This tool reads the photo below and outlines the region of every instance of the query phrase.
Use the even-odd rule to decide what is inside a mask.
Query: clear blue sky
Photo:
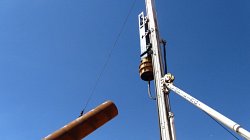
[[[121,28],[127,14],[134,0],[108,0],[104,1],[90,0],[0,0],[0,136],[0,140],[36,140],[44,137],[78,117],[92,90],[99,74]],[[250,130],[250,73],[250,0],[188,0],[156,0],[157,10],[161,37],[168,41],[167,54],[169,71],[176,76],[175,84],[192,95]],[[146,8],[143,0],[137,1],[103,75],[87,108],[88,111],[106,100],[114,100],[119,110],[119,116],[87,137],[86,140],[159,140],[159,133],[156,106],[156,102],[147,98],[147,84],[140,80],[138,72],[140,50],[137,15]],[[178,140],[231,140],[235,139],[225,131],[205,114],[173,93],[171,93],[171,106],[175,116],[176,131]]]

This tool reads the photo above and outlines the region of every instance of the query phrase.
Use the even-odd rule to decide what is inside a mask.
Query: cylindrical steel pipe
[[[93,109],[84,115],[71,122],[60,129],[49,135],[42,140],[80,140],[88,135],[104,124],[118,115],[118,111],[116,106],[115,105],[112,101],[107,101],[105,102],[94,109]]]

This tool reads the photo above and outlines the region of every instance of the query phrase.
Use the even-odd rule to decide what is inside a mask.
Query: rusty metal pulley
[[[139,67],[139,71],[141,79],[145,81],[150,81],[154,79],[153,70],[152,62],[152,58],[150,57],[146,57],[142,59],[141,62],[141,63]]]

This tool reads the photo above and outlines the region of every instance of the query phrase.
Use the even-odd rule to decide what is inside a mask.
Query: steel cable
[[[209,115],[209,114],[204,111],[202,111],[206,114],[219,125],[226,131],[234,137],[235,139],[240,140],[240,139],[229,130],[219,122],[215,119]]]
[[[125,18],[125,19],[117,36],[113,44],[113,45],[110,50],[108,55],[100,72],[95,82],[92,90],[82,111],[81,110],[80,116],[82,116],[89,103],[92,98],[92,97],[94,94],[99,82],[100,81],[102,76],[104,73],[105,69],[106,69],[111,57],[114,50],[117,45],[119,39],[124,30],[126,24],[132,12],[132,11],[134,8],[136,1],[137,0],[134,0],[131,6],[130,7],[129,11]]]

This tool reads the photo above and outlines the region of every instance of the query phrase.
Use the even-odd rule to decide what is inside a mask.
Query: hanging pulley
[[[154,79],[153,70],[152,61],[151,57],[148,56],[148,57],[143,58],[141,61],[141,63],[139,67],[139,71],[141,79],[145,81],[150,81]]]

